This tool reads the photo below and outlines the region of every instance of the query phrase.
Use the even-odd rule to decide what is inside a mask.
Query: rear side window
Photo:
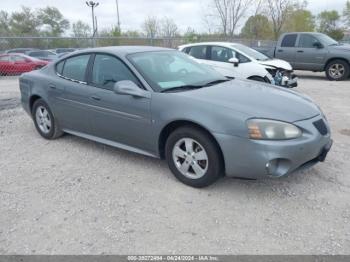
[[[200,59],[207,59],[207,46],[195,46],[191,47],[191,48],[189,52],[189,55],[195,58]]]
[[[90,55],[79,55],[81,56],[77,56],[70,58],[66,59],[62,73],[63,76],[69,79],[85,82],[85,75],[87,67],[90,57]]]
[[[65,61],[62,61],[60,62],[56,65],[56,69],[57,73],[59,73],[61,76],[63,72],[63,69]]]
[[[133,74],[125,64],[115,57],[108,55],[103,55],[97,54],[95,58],[92,75],[92,83],[97,86],[105,89],[112,90],[115,83],[120,81],[127,80],[133,81],[135,84],[139,85],[139,82]]]
[[[288,34],[290,35],[285,35],[282,41],[281,46],[282,47],[295,47],[297,36],[297,34]]]
[[[23,57],[19,56],[12,56],[11,59],[12,61],[17,62],[24,62],[27,60]]]
[[[302,34],[300,37],[299,43],[299,47],[308,48],[313,48],[315,47],[314,44],[319,42],[316,38],[310,35],[306,34]]]

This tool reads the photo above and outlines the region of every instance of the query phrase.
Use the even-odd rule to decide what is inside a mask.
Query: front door
[[[318,43],[320,44],[318,39],[313,36],[309,34],[301,34],[299,38],[298,51],[297,49],[295,68],[296,69],[308,70],[315,71],[323,70],[324,63],[326,58],[327,52],[326,48],[319,48],[314,45]]]
[[[140,148],[146,151],[151,151],[154,146],[151,139],[152,135],[151,126],[152,128],[150,105],[151,107],[151,99],[135,97],[127,95],[116,94],[113,89],[115,83],[124,80],[130,80],[142,88],[141,84],[127,66],[118,58],[110,55],[100,54],[96,54],[89,85],[94,89],[92,96],[94,107],[94,111],[90,117],[92,127],[93,135],[98,137],[128,146]]]

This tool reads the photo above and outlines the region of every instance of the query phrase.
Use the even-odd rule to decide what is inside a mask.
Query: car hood
[[[247,115],[247,118],[265,118],[289,122],[293,122],[311,118],[320,114],[318,106],[313,103],[311,99],[298,93],[272,85],[259,83],[254,81],[246,80],[240,80],[237,79],[217,85],[199,89],[176,93],[178,95],[204,103],[210,104],[219,107],[223,107],[231,109],[233,113],[236,111]]]
[[[343,51],[349,51],[350,53],[350,45],[348,44],[342,44],[340,45],[334,46],[330,46],[331,49]]]
[[[262,64],[262,65],[271,67],[275,68],[279,68],[290,71],[293,70],[291,64],[286,61],[278,59],[270,59],[272,60],[262,61],[258,61],[258,63]]]

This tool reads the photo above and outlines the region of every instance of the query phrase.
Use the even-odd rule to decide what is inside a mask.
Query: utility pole
[[[94,9],[99,6],[99,3],[97,2],[90,1],[86,1],[86,5],[92,9],[92,21],[93,29],[93,33],[92,37],[94,37],[96,33],[96,23],[95,18]]]
[[[118,30],[121,31],[120,17],[119,10],[119,4],[118,0],[116,0],[117,14],[117,20]]]

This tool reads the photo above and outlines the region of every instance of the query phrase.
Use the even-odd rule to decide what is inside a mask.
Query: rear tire
[[[34,103],[32,111],[32,117],[36,128],[39,133],[42,137],[46,139],[51,140],[55,139],[63,135],[63,133],[59,128],[57,122],[52,113],[52,112],[49,107],[44,100],[40,99],[39,99],[34,102]]]
[[[327,64],[325,72],[326,72],[326,77],[331,81],[342,81],[347,79],[350,75],[350,66],[346,61],[337,59],[332,61]]]
[[[206,187],[216,182],[223,175],[223,161],[218,147],[211,137],[205,132],[198,128],[192,127],[182,127],[177,129],[172,133],[170,135],[166,143],[165,153],[169,168],[178,180],[191,187],[200,188]]]

